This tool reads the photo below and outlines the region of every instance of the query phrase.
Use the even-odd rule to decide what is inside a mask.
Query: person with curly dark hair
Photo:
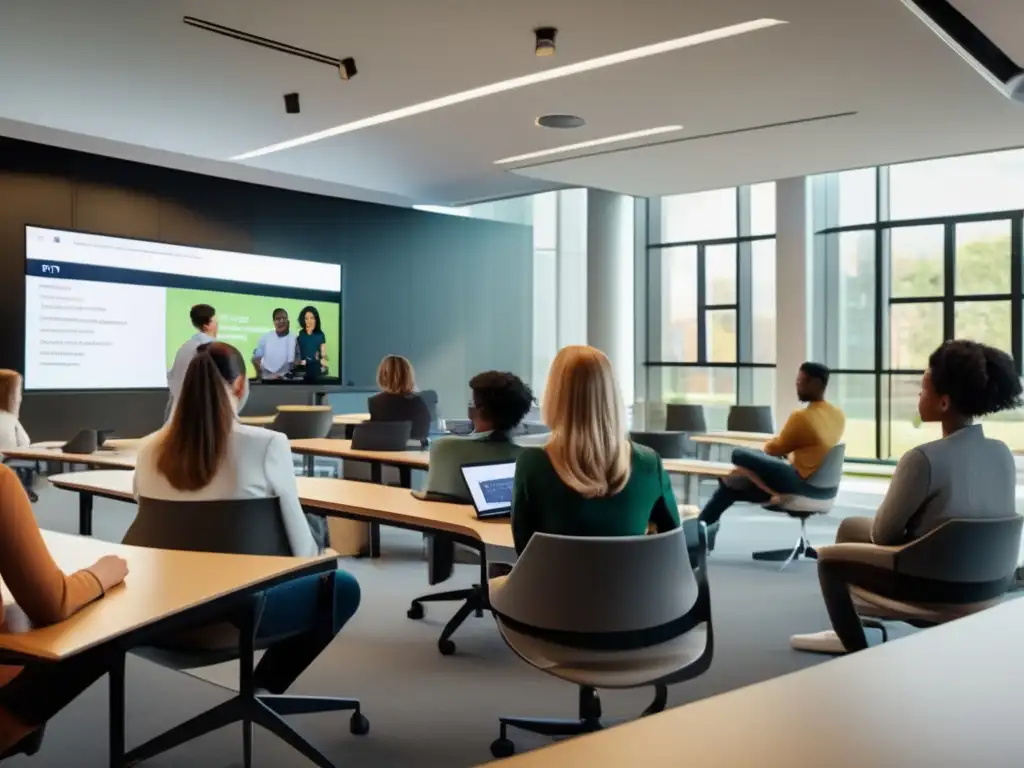
[[[460,468],[465,464],[516,460],[521,448],[513,442],[511,434],[531,409],[534,399],[532,391],[517,375],[507,372],[487,371],[476,375],[468,382],[472,392],[471,415],[474,431],[469,437],[447,437],[436,440],[431,446],[429,471],[426,486],[427,495],[449,497],[454,501],[472,502]]]
[[[941,423],[943,438],[911,449],[901,458],[885,496],[874,518],[846,518],[839,527],[836,543],[898,545],[920,538],[950,518],[993,519],[1015,515],[1016,469],[1012,453],[1002,441],[987,437],[976,419],[1022,406],[1022,386],[1011,357],[998,349],[972,341],[952,339],[933,352],[922,380],[918,409],[922,421]],[[830,653],[843,653],[867,648],[867,640],[850,594],[850,586],[859,586],[892,599],[932,602],[964,602],[963,595],[941,595],[942,583],[926,584],[927,598],[905,592],[913,585],[895,583],[893,570],[824,558],[818,564],[819,579],[834,631],[792,637],[793,648]]]

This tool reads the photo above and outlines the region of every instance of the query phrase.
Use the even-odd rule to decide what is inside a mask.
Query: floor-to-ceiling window
[[[775,370],[775,183],[769,183],[651,199],[648,203],[646,382],[646,409],[648,429],[664,422],[664,403],[681,402],[704,405],[709,428],[724,428],[729,407],[734,404],[771,405],[774,401]]]
[[[855,458],[896,459],[909,449],[939,436],[937,425],[921,424],[917,415],[919,383],[930,353],[945,339],[967,338],[991,344],[1013,355],[1020,374],[1022,361],[1022,220],[1024,216],[1024,149],[827,174],[814,179],[815,255],[815,353],[834,369],[830,395],[846,411],[848,455]],[[1017,412],[987,418],[986,431],[1017,449],[1024,448],[1024,414]]]

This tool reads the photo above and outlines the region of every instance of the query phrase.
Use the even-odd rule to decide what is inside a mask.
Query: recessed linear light
[[[661,54],[789,23],[778,19],[762,18],[590,59],[486,85],[368,117],[231,157],[235,161],[247,160],[352,132],[440,109],[503,92]]]
[[[682,130],[683,125],[669,125],[589,140],[509,157],[494,161],[495,165],[509,164],[576,150],[618,142],[647,137]]]

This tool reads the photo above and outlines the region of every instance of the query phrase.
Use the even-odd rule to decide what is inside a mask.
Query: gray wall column
[[[795,391],[795,378],[800,364],[811,357],[811,269],[813,250],[810,179],[805,176],[780,180],[776,184],[777,233],[776,238],[776,325],[777,349],[775,421],[781,425],[791,412],[799,406]]]

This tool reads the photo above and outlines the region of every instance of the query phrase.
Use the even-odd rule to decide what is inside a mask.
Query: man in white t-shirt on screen
[[[296,355],[296,335],[290,332],[290,323],[287,311],[282,308],[278,308],[273,311],[273,320],[274,330],[267,332],[260,338],[252,358],[253,363],[260,378],[265,379],[279,379],[291,371]]]
[[[175,401],[180,393],[187,369],[193,358],[198,347],[216,340],[218,329],[218,322],[215,308],[207,304],[197,304],[190,309],[190,320],[197,332],[183,343],[176,353],[171,369],[167,373],[168,386],[170,395],[164,419],[168,421],[173,410]]]

